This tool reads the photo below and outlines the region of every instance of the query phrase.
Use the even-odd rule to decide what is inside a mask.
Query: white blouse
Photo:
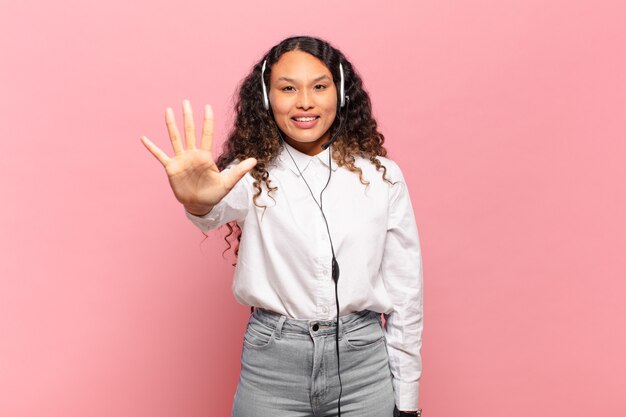
[[[340,271],[338,294],[341,316],[366,309],[385,314],[385,331],[395,394],[396,405],[402,410],[416,410],[418,405],[418,390],[422,367],[420,354],[423,323],[423,275],[419,238],[409,194],[401,170],[392,160],[379,156],[393,185],[383,180],[382,175],[368,159],[356,158],[355,166],[361,168],[368,187],[360,183],[358,175],[331,162],[333,172],[328,186],[323,194],[323,206]],[[326,227],[320,210],[294,164],[295,160],[318,202],[320,193],[329,178],[328,149],[315,156],[308,156],[285,143],[282,151],[268,168],[271,186],[279,188],[268,196],[265,186],[255,205],[252,198],[256,192],[253,186],[254,179],[249,173],[205,216],[199,217],[186,212],[187,217],[203,231],[216,228],[230,221],[237,221],[242,230],[241,240],[232,289],[237,302],[246,305],[260,307],[297,319],[334,319],[336,314],[334,283],[331,276],[331,250]]]

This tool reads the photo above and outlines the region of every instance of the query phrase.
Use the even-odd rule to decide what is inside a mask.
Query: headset
[[[339,331],[339,309],[338,290],[337,285],[340,273],[339,265],[336,259],[333,243],[328,224],[323,208],[323,204],[322,196],[330,181],[332,173],[331,162],[331,152],[328,153],[328,158],[329,174],[327,182],[320,193],[319,202],[315,197],[311,189],[290,152],[286,146],[287,151],[300,175],[310,192],[313,199],[320,210],[325,223],[330,242],[332,257],[332,270],[331,275],[335,285],[336,307],[337,313],[336,336],[336,348],[338,367],[338,374],[340,389],[338,400],[338,417],[341,417],[341,410],[340,406],[342,391],[342,385],[340,373],[339,348],[338,329]],[[339,126],[332,138],[327,142],[321,145],[324,151],[334,143],[343,125],[343,120],[347,117],[350,99],[345,93],[345,84],[343,67],[340,61],[339,65],[340,79],[338,103],[340,108],[345,108],[345,116],[344,118],[339,117]],[[269,98],[264,80],[264,74],[266,69],[267,59],[265,59],[262,64],[261,75],[262,92],[264,109],[271,113]],[[280,138],[285,142],[284,138],[277,124],[275,123],[276,128]]]
[[[341,63],[339,63],[340,79],[339,98],[339,102],[340,108],[343,108],[349,100],[349,97],[345,95],[345,87],[343,67]],[[267,59],[265,59],[262,65],[261,76],[262,91],[263,99],[263,103],[265,110],[270,110],[269,97],[268,98],[267,88],[264,81],[264,75],[267,63]]]

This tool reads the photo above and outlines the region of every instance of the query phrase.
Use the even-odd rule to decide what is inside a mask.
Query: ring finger
[[[196,149],[195,129],[192,111],[190,103],[188,100],[183,100],[183,112],[185,129],[185,133],[186,149],[191,150]]]

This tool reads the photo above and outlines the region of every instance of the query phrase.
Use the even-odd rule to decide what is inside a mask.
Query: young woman
[[[235,125],[217,162],[212,155],[213,117],[210,105],[205,107],[201,144],[197,147],[191,105],[183,101],[185,145],[177,128],[171,107],[166,110],[166,123],[175,155],[171,158],[144,136],[143,144],[164,166],[176,198],[184,205],[188,218],[204,232],[226,224],[236,241],[237,261],[232,289],[238,302],[254,307],[244,336],[240,379],[233,405],[234,417],[365,416],[417,415],[423,306],[421,250],[407,186],[397,164],[385,157],[384,138],[371,114],[371,102],[355,69],[342,53],[323,40],[310,37],[292,37],[274,46],[253,68],[240,86]]]

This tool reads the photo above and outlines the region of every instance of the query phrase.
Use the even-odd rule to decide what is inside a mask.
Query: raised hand
[[[191,214],[203,215],[209,212],[234,186],[240,179],[256,165],[256,159],[250,158],[242,161],[230,170],[226,172],[220,172],[214,161],[212,153],[213,133],[213,113],[210,105],[206,105],[204,111],[204,120],[200,148],[196,147],[195,129],[191,106],[188,100],[183,100],[183,107],[185,142],[184,147],[174,117],[173,110],[167,107],[165,118],[170,139],[174,152],[174,156],[170,157],[143,135],[141,140],[145,147],[159,160],[166,170],[170,185],[178,201],[182,203]]]

